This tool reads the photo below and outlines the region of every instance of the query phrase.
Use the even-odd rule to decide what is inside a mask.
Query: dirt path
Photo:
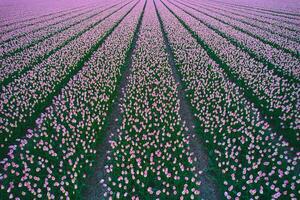
[[[163,26],[163,23],[158,12],[157,7],[156,10],[160,22],[162,33],[163,31],[164,42],[166,46],[166,50],[168,54],[168,58],[170,66],[171,66],[173,75],[175,80],[178,85],[177,90],[178,88],[178,97],[180,101],[180,108],[179,112],[185,125],[188,129],[188,134],[190,145],[191,150],[197,158],[197,161],[194,163],[198,171],[200,170],[204,172],[200,176],[201,183],[200,190],[200,194],[203,199],[214,200],[222,199],[222,194],[219,186],[215,179],[213,174],[208,171],[209,167],[209,162],[208,153],[204,146],[203,142],[200,139],[196,132],[195,127],[195,119],[192,113],[190,105],[186,99],[184,89],[182,85],[180,76],[175,64],[174,56],[170,46],[168,38]]]
[[[107,134],[102,141],[100,141],[98,146],[97,151],[96,161],[91,172],[87,177],[85,182],[85,186],[82,192],[82,199],[92,199],[90,200],[98,199],[103,199],[103,193],[104,195],[103,187],[100,183],[100,179],[105,179],[105,165],[108,151],[112,148],[109,143],[109,140],[113,137],[111,133],[117,133],[117,129],[121,126],[116,120],[121,116],[120,106],[125,93],[125,88],[127,84],[129,75],[131,72],[132,60],[132,56],[134,48],[135,48],[139,33],[144,12],[145,5],[136,28],[127,56],[122,72],[122,76],[119,84],[117,88],[117,93],[115,97],[115,101],[112,106],[111,111],[108,117],[107,127],[103,131]]]

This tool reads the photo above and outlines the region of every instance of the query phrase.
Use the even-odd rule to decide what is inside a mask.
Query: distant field
[[[111,0],[61,0],[2,0],[0,7],[0,199],[185,199],[265,199],[300,199],[300,1],[260,0]]]

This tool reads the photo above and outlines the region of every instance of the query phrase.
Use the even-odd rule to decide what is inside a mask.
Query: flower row
[[[85,12],[93,10],[90,8],[86,8],[88,9],[80,9],[72,11],[64,12],[59,15],[55,15],[51,18],[47,18],[45,19],[43,18],[35,23],[27,24],[27,26],[23,24],[19,24],[17,27],[14,26],[11,27],[7,26],[2,29],[6,29],[8,30],[3,30],[0,32],[1,38],[0,42],[2,43],[0,44],[7,42],[33,33],[38,32],[45,29],[49,26],[55,25],[68,20],[77,15],[83,14]]]
[[[225,189],[224,194],[227,199],[247,199],[251,197],[255,199],[266,199],[284,197],[295,199],[297,195],[297,186],[300,180],[297,174],[297,168],[300,158],[300,154],[292,148],[276,133],[272,131],[269,124],[261,119],[259,111],[250,103],[245,99],[238,86],[232,82],[224,75],[224,71],[213,61],[207,53],[171,13],[160,3],[158,3],[159,10],[175,57],[175,61],[180,72],[183,83],[186,87],[185,89],[194,111],[194,114],[199,123],[198,131],[202,139],[206,141],[209,151],[213,152],[212,157],[215,161],[215,166],[223,175],[223,181]]]
[[[229,37],[239,42],[247,48],[253,51],[259,58],[261,57],[272,63],[273,65],[277,65],[279,69],[283,70],[296,77],[299,79],[300,75],[300,71],[298,66],[300,65],[300,60],[290,54],[262,42],[258,39],[236,29],[237,26],[239,29],[248,31],[257,36],[257,32],[264,34],[269,34],[273,39],[269,41],[275,40],[276,42],[281,44],[285,43],[288,45],[292,45],[295,50],[300,52],[300,46],[298,42],[291,41],[276,34],[272,34],[261,29],[251,26],[235,20],[235,17],[231,18],[226,17],[222,15],[217,14],[216,10],[208,10],[208,11],[193,5],[185,4],[190,7],[184,7],[189,11],[193,11],[193,9],[200,10],[197,13],[193,12],[198,17],[202,19],[206,23],[224,33]],[[263,37],[267,39],[270,37]]]
[[[26,1],[15,3],[11,3],[7,1],[1,1],[0,6],[2,12],[5,11],[5,15],[2,15],[0,18],[1,19],[0,24],[1,30],[5,31],[20,27],[29,26],[32,24],[38,23],[39,21],[46,20],[70,11],[73,11],[90,7],[97,5],[97,1],[94,2],[78,1],[75,5],[74,2],[70,3],[70,1],[58,2],[44,1],[37,4],[35,0]],[[95,0],[90,0],[93,1]]]
[[[261,111],[270,119],[276,121],[275,125],[285,131],[282,132],[290,142],[300,141],[299,124],[300,120],[299,111],[299,103],[297,103],[300,97],[300,89],[298,85],[290,82],[276,75],[263,64],[257,61],[252,58],[240,48],[230,43],[230,42],[202,23],[179,8],[168,2],[164,2],[184,21],[198,36],[223,65],[220,67],[228,66],[227,72],[234,76],[233,81],[242,86],[246,90],[251,92],[245,95],[250,95],[255,106],[261,108]],[[198,15],[192,11],[190,12],[196,15]]]
[[[202,7],[204,7],[213,12],[215,11],[219,14],[232,18],[236,19],[236,20],[253,26],[262,29],[269,31],[273,34],[277,34],[287,38],[291,38],[292,40],[299,41],[299,37],[297,31],[289,29],[289,28],[283,26],[281,26],[285,24],[279,24],[268,22],[265,20],[259,19],[245,13],[234,10],[224,10],[226,9],[221,6],[222,7],[216,7],[215,5],[209,4],[203,4],[198,2],[192,4],[198,5]]]
[[[143,4],[139,3],[123,20],[93,55],[91,59],[86,63],[80,72],[72,78],[57,97],[54,98],[51,106],[47,107],[46,111],[42,113],[36,121],[35,128],[29,130],[25,138],[21,140],[11,148],[8,158],[1,161],[0,186],[0,193],[1,197],[6,199],[11,198],[30,199],[34,198],[47,199],[70,199],[78,198],[82,184],[91,166],[96,155],[96,145],[99,140],[104,134],[103,129],[111,104],[114,100],[114,92],[117,86],[117,81],[121,74],[121,67],[125,61],[126,57],[126,52],[129,48],[138,19],[142,9]]]
[[[38,42],[35,42],[32,46],[28,47],[21,51],[0,61],[1,65],[0,77],[0,81],[9,82],[18,77],[22,72],[28,68],[32,68],[34,64],[35,65],[41,62],[46,58],[50,56],[58,50],[63,47],[71,41],[77,38],[82,34],[86,32],[101,22],[103,18],[119,9],[119,7],[112,10],[108,9],[101,10],[93,13],[89,13],[83,18],[76,19],[74,23],[68,22],[60,31],[56,32],[55,31],[49,34],[48,37],[42,36],[46,39],[41,38]]]
[[[35,119],[36,119],[46,106],[50,104],[54,94],[56,94],[61,90],[69,79],[76,74],[88,57],[90,53],[94,51],[94,44],[101,42],[101,38],[113,27],[116,22],[124,17],[124,16],[134,4],[134,1],[119,11],[114,13],[90,30],[81,35],[78,39],[72,41],[66,46],[35,67],[19,78],[15,80],[5,87],[3,89],[0,100],[1,116],[1,124],[0,129],[1,135],[0,140],[1,148],[7,149],[9,144],[24,134],[22,127],[30,126]]]
[[[12,54],[12,55],[19,49],[23,49],[31,45],[31,44],[35,44],[42,40],[52,36],[61,31],[66,29],[71,26],[82,21],[90,16],[94,16],[92,14],[96,15],[100,11],[96,9],[89,9],[82,12],[72,14],[69,16],[67,16],[65,20],[63,19],[59,19],[58,22],[60,23],[55,23],[51,25],[46,26],[40,30],[36,31],[32,31],[24,35],[24,36],[13,38],[10,40],[1,44],[1,54],[4,55],[4,58],[7,57]],[[21,33],[25,30],[21,29],[20,31]]]
[[[112,133],[112,137],[110,141],[111,149],[109,150],[105,167],[105,178],[99,182],[103,183],[104,196],[111,199],[195,199],[199,197],[199,175],[193,163],[194,159],[190,149],[186,131],[179,114],[179,103],[177,91],[177,85],[174,79],[171,68],[168,62],[168,58],[160,26],[156,13],[153,1],[147,1],[144,15],[137,43],[133,52],[131,70],[125,90],[125,95],[120,106],[122,112],[117,124],[119,127],[117,131]]]

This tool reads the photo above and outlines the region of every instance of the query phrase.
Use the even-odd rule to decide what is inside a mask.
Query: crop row
[[[9,57],[0,61],[1,65],[0,82],[2,87],[13,81],[13,80],[43,61],[67,45],[72,41],[76,39],[100,23],[104,19],[112,13],[116,12],[124,6],[121,6],[116,9],[110,10],[117,5],[113,5],[90,15],[87,16],[87,17],[80,20],[75,23],[71,24],[64,28],[60,31],[56,33],[55,32],[47,37],[43,38],[22,50]]]
[[[265,18],[270,19],[276,20],[287,24],[289,23],[295,25],[298,23],[299,25],[298,19],[299,21],[299,16],[288,16],[291,14],[285,15],[287,14],[277,14],[273,12],[266,12],[259,9],[251,8],[246,6],[238,5],[227,4],[221,3],[220,6],[225,6],[228,8],[232,9],[232,8],[241,10],[243,12],[249,12],[254,14]]]
[[[68,12],[58,16],[52,17],[54,18],[47,19],[35,24],[32,24],[32,26],[28,26],[19,28],[15,28],[10,31],[1,34],[1,39],[0,43],[2,46],[2,44],[10,42],[14,40],[18,40],[19,38],[26,37],[30,36],[32,34],[41,32],[49,27],[49,28],[60,23],[62,23],[73,17],[79,16],[85,13],[90,11],[90,12],[94,9],[80,9],[82,10],[71,11],[73,12]],[[49,31],[51,30],[50,28]]]
[[[78,6],[80,7],[77,7],[69,9],[58,9],[51,12],[47,13],[47,11],[43,14],[39,16],[31,13],[30,14],[28,13],[25,15],[31,15],[31,16],[27,18],[27,16],[15,15],[14,16],[11,20],[9,15],[8,15],[1,17],[0,26],[0,28],[4,31],[6,31],[12,28],[13,27],[17,29],[17,28],[22,27],[25,25],[29,25],[29,26],[33,23],[37,22],[42,19],[43,20],[57,16],[69,11],[73,11],[84,7]],[[0,8],[2,10],[10,6],[5,6],[1,5]],[[19,12],[19,10],[15,9],[14,10],[14,11]]]
[[[28,33],[23,36],[19,38],[18,37],[11,40],[2,44],[1,45],[1,49],[2,59],[11,56],[15,55],[16,53],[21,51],[36,44],[37,44],[42,41],[69,28],[81,22],[91,18],[98,15],[101,11],[102,10],[94,9],[90,9],[90,10],[82,12],[70,18],[66,18],[68,19],[60,21],[63,23],[56,23],[53,25],[46,26],[44,29]]]
[[[186,5],[191,8],[195,9],[202,13],[214,19],[219,21],[224,24],[231,27],[236,30],[241,32],[252,37],[265,44],[270,45],[286,53],[288,53],[299,58],[299,51],[300,53],[299,43],[295,41],[289,40],[278,35],[275,35],[269,32],[252,26],[229,18],[224,16],[219,17],[212,11],[208,9],[206,11],[202,9],[199,10],[199,6],[194,6],[188,5],[185,3],[182,4]]]
[[[110,140],[111,150],[109,150],[105,167],[106,178],[100,181],[105,188],[104,196],[113,199],[189,199],[199,198],[199,175],[193,163],[194,159],[189,147],[189,142],[186,135],[186,131],[179,114],[179,108],[180,104],[178,98],[177,85],[174,79],[165,48],[163,37],[155,10],[153,1],[148,1],[145,11],[140,32],[132,58],[131,70],[128,79],[128,83],[125,90],[125,96],[120,104],[121,110],[121,115],[117,123],[119,127],[117,132],[111,133],[114,137]]]
[[[296,199],[297,194],[297,185],[299,182],[298,171],[297,167],[300,159],[300,154],[288,145],[279,134],[273,131],[268,123],[261,119],[261,115],[254,105],[245,98],[243,93],[237,85],[228,79],[223,69],[209,56],[211,56],[198,42],[189,31],[185,29],[177,19],[162,3],[158,2],[158,6],[161,17],[174,54],[176,64],[181,75],[182,81],[185,86],[185,91],[189,100],[198,123],[197,129],[202,139],[205,140],[212,157],[215,161],[215,168],[223,173],[220,179],[224,185],[224,194],[227,199],[247,199],[251,197],[255,199],[286,198]]]
[[[294,31],[293,31],[282,26],[271,23],[258,19],[252,17],[241,12],[238,12],[230,10],[225,10],[225,9],[221,7],[217,7],[213,5],[207,4],[203,4],[198,2],[196,3],[191,2],[192,5],[198,5],[198,7],[204,8],[208,11],[212,12],[216,12],[219,15],[221,15],[248,25],[267,31],[272,34],[276,34],[293,41],[300,41],[298,34],[300,32]]]
[[[99,23],[89,31],[84,33],[77,39],[72,41],[61,49],[22,76],[3,88],[0,101],[1,113],[1,136],[0,140],[1,146],[1,150],[8,148],[8,145],[16,139],[22,136],[27,128],[34,124],[34,121],[39,115],[51,102],[52,98],[58,94],[63,86],[82,68],[84,62],[88,57],[95,50],[93,46],[100,38],[106,36],[106,32],[111,28],[115,21],[124,17],[132,3],[131,3],[119,11],[113,12],[106,16],[104,20]]]
[[[242,13],[244,15],[248,18],[249,18],[261,21],[262,22],[270,24],[272,26],[276,26],[281,27],[290,31],[298,32],[300,31],[299,28],[295,27],[295,24],[289,22],[279,18],[280,19],[273,18],[270,16],[262,16],[258,13],[257,12],[253,12],[237,8],[231,7],[229,7],[229,8],[223,5],[219,4],[213,4],[215,6],[217,6],[221,8],[226,9],[230,11],[234,11],[238,13]],[[212,5],[212,4],[208,4],[211,5]]]
[[[290,74],[286,79],[291,80],[297,79],[299,83],[299,68],[300,62],[298,58],[290,53],[286,52],[279,48],[270,44],[266,44],[258,39],[254,36],[243,32],[244,28],[243,29],[244,24],[242,23],[237,24],[233,19],[229,24],[225,17],[218,17],[214,16],[213,12],[207,12],[202,9],[198,9],[185,4],[188,7],[187,10],[189,13],[190,9],[196,11],[195,16],[203,21],[203,23],[217,30],[235,43],[236,43],[253,57],[260,62],[265,63],[271,70],[275,70],[279,75],[284,74]],[[286,39],[282,40],[279,36],[273,35],[276,41],[287,41]],[[251,33],[260,32],[261,30],[257,28],[253,27]],[[295,42],[294,47],[298,48],[299,43]]]
[[[93,163],[96,152],[96,144],[103,135],[102,131],[112,103],[117,85],[122,72],[122,68],[127,58],[133,36],[136,31],[137,24],[144,4],[141,2],[132,8],[119,20],[117,16],[113,19],[117,20],[113,28],[111,29],[112,33],[108,35],[102,45],[98,41],[95,48],[100,48],[96,50],[89,61],[85,63],[83,67],[78,74],[74,76],[62,90],[60,94],[53,100],[52,105],[47,108],[45,112],[40,115],[35,124],[35,128],[29,130],[25,138],[12,148],[8,158],[2,161],[3,169],[0,174],[1,197],[16,198],[27,198],[72,199],[78,196],[84,179]]]
[[[72,6],[68,6],[62,5],[67,2],[56,2],[57,4],[53,3],[49,6],[49,2],[43,2],[39,5],[35,6],[35,3],[31,3],[27,0],[25,4],[20,2],[14,5],[10,4],[1,6],[1,10],[6,10],[5,17],[1,19],[0,26],[3,30],[12,29],[9,27],[13,27],[17,28],[21,27],[30,26],[35,23],[39,21],[47,20],[47,18],[51,18],[55,16],[61,15],[61,14],[69,11],[73,11],[90,7],[98,5],[94,3],[81,4],[74,6],[74,8],[72,4],[68,4]],[[13,7],[15,9],[9,9]]]
[[[195,17],[193,13],[187,12],[168,2],[166,2],[171,9],[186,23],[198,38],[198,39],[202,44],[218,62],[225,71],[230,77],[231,80],[233,81],[243,89],[247,98],[251,100],[260,111],[275,128],[279,130],[292,145],[296,146],[300,139],[299,131],[299,107],[297,103],[300,94],[298,84],[291,83],[275,74],[262,63],[258,62],[252,58],[239,47],[234,45],[215,30],[214,30],[203,24],[201,20]]]
[[[85,9],[81,9],[64,12],[63,13],[59,15],[55,15],[51,18],[49,18],[43,19],[29,25],[25,26],[20,25],[16,27],[7,27],[5,31],[4,27],[1,33],[0,31],[1,39],[0,44],[19,38],[29,33],[30,33],[41,30],[46,27],[50,25],[55,24],[54,25],[64,21],[72,16],[76,16],[76,14],[81,13],[88,10],[92,10],[91,8],[87,8]]]

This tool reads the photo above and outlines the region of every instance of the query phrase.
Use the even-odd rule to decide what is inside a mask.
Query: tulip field
[[[274,0],[118,0],[64,0],[60,1],[42,0],[2,0],[0,4],[0,200],[13,199],[124,199],[138,200],[163,199],[169,200],[200,199],[214,200],[225,199],[241,200],[246,199],[300,199],[300,2],[293,0],[284,1]]]

